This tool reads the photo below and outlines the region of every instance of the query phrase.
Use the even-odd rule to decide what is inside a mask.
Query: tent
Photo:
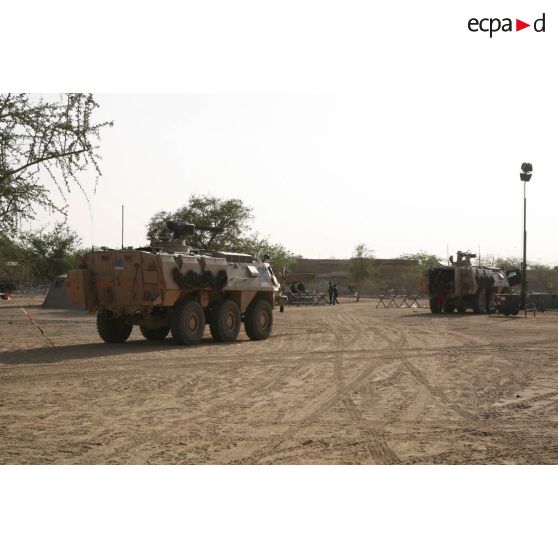
[[[70,304],[65,286],[66,278],[66,274],[55,277],[50,286],[42,306],[43,308],[78,310],[83,310],[83,306]]]

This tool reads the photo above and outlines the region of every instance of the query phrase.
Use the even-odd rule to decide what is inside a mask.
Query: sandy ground
[[[96,333],[94,318],[84,313],[39,308],[40,299],[15,299],[0,302],[0,463],[247,464],[558,463],[558,314],[548,312],[528,319],[463,315],[433,315],[423,309],[375,309],[375,301],[348,302],[335,306],[287,308],[284,314],[275,311],[274,335],[265,342],[250,342],[243,332],[235,344],[216,344],[207,333],[203,343],[194,347],[176,347],[170,338],[156,342],[143,340],[136,327],[129,342],[119,345],[102,344]],[[23,304],[56,345],[53,349],[17,305]]]

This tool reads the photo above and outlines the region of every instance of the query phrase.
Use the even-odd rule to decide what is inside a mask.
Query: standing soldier
[[[329,282],[328,292],[329,298],[329,303],[331,306],[334,302],[333,301],[334,292],[333,289],[332,284],[333,283]]]
[[[333,291],[333,304],[339,304],[338,297],[338,290],[336,286],[336,284],[334,284],[332,289]]]

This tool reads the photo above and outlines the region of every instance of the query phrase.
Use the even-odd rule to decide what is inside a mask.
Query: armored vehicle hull
[[[496,307],[502,308],[503,314],[517,314],[519,310],[520,295],[513,292],[513,286],[520,283],[521,277],[519,270],[505,271],[501,269],[471,265],[470,260],[476,255],[458,252],[458,259],[455,263],[451,259],[451,265],[428,269],[425,275],[429,294],[430,308],[433,313],[448,312],[465,312],[469,309],[478,314],[485,313]]]
[[[107,342],[125,342],[136,324],[146,339],[163,339],[170,332],[178,344],[192,344],[201,341],[207,323],[214,339],[221,342],[232,341],[237,338],[242,322],[248,336],[255,341],[265,339],[271,334],[273,319],[272,310],[277,305],[282,306],[284,301],[279,284],[270,265],[259,261],[249,255],[214,252],[209,253],[195,252],[185,246],[184,251],[155,249],[98,250],[77,258],[77,269],[68,272],[66,286],[71,303],[84,305],[89,312],[97,312],[97,326],[100,337]]]

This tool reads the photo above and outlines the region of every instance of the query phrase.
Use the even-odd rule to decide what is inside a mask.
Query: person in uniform
[[[331,282],[329,282],[328,292],[329,298],[329,304],[332,305],[333,303],[333,287]]]
[[[338,290],[336,286],[336,284],[334,284],[332,290],[333,288],[333,304],[339,304],[338,297]]]

